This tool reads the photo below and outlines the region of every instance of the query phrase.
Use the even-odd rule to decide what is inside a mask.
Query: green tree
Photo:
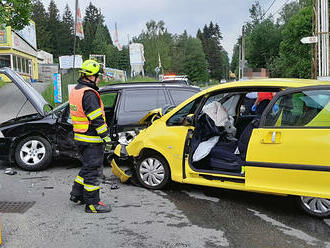
[[[92,44],[93,49],[92,50],[93,53],[98,54],[105,54],[107,49],[107,40],[106,36],[104,32],[104,29],[101,23],[99,23],[97,27],[94,40]]]
[[[31,0],[0,0],[0,22],[12,27],[13,29],[20,30],[24,28],[24,26],[28,25],[29,23],[30,18],[31,14],[32,6]]]
[[[156,22],[152,20],[146,23],[147,30],[142,32],[138,37],[133,37],[133,42],[138,42],[144,44],[144,55],[146,60],[145,65],[145,70],[147,74],[155,75],[155,69],[159,64],[159,56],[160,56],[163,69],[166,73],[171,67],[171,53],[173,45],[173,39],[171,34],[167,30],[163,21]]]
[[[171,67],[169,68],[169,72],[179,74],[181,74],[185,72],[185,68],[184,67],[186,59],[186,49],[188,37],[188,35],[186,31],[181,35],[174,35],[173,38],[173,42],[171,60]]]
[[[272,64],[272,72],[277,75],[279,74],[283,77],[310,78],[311,76],[312,50],[310,45],[306,44],[302,44],[300,41],[301,38],[312,35],[312,27],[313,13],[312,6],[301,9],[301,10],[295,15],[290,19],[285,27],[282,32],[283,40],[280,45],[279,57],[274,60]]]
[[[48,30],[47,32],[48,15],[44,7],[44,6],[40,0],[37,0],[32,2],[32,12],[31,19],[35,22],[36,26],[36,30],[37,46],[40,49],[44,50],[48,52],[52,52],[51,45],[50,47],[51,34]]]
[[[197,35],[197,37],[201,40],[204,52],[208,63],[208,67],[210,71],[210,77],[214,79],[221,80],[223,76],[223,61],[222,57],[223,55],[222,51],[223,49],[221,45],[221,41],[223,38],[218,24],[214,25],[211,21],[208,27],[206,24],[203,29],[203,31],[198,30]]]
[[[239,72],[239,45],[241,42],[241,37],[240,37],[237,42],[234,46],[232,58],[231,63],[230,69],[231,67],[231,72],[235,73],[236,77],[238,76]]]
[[[99,10],[90,2],[89,6],[86,9],[83,23],[84,33],[85,38],[80,42],[79,43],[83,52],[83,56],[86,60],[89,56],[89,55],[94,53],[94,48],[93,46],[97,29],[99,25],[103,25],[104,23],[104,17],[101,12],[100,10]]]
[[[47,30],[50,34],[51,35],[50,44],[50,49],[55,58],[58,58],[60,49],[59,48],[59,39],[58,30],[60,30],[60,18],[59,11],[56,5],[54,0],[51,0],[48,9],[48,15]]]
[[[229,78],[229,74],[230,66],[228,54],[225,50],[220,51],[222,52],[222,57],[221,55],[222,61],[222,70],[223,70],[222,74],[224,79],[228,80]]]
[[[203,51],[203,47],[201,42],[200,39],[196,38],[189,37],[186,41],[186,48],[185,55],[184,70],[185,74],[187,74],[189,79],[194,82],[204,82],[208,81],[209,77],[207,70],[207,65],[205,55]]]
[[[312,0],[302,0],[298,1],[290,2],[284,5],[284,6],[279,13],[280,15],[280,16],[277,21],[279,23],[283,25],[284,25],[289,22],[290,18],[297,14],[301,9],[305,7],[312,6]]]
[[[120,54],[117,48],[114,46],[110,44],[107,44],[107,49],[105,54],[106,56],[106,65],[111,68],[122,69],[119,66]]]
[[[250,66],[254,68],[267,68],[268,64],[271,62],[272,58],[277,56],[279,52],[279,48],[281,40],[281,31],[278,25],[273,23],[272,19],[268,18],[255,25],[254,27],[246,37],[246,58]]]
[[[59,39],[59,54],[62,55],[68,55],[73,54],[73,44],[74,36],[73,32],[74,32],[73,28],[74,24],[73,16],[71,11],[69,8],[68,4],[67,4],[64,11],[62,19],[62,21],[60,24],[60,30],[58,31]]]
[[[128,46],[124,46],[122,50],[123,51],[119,51],[119,56],[118,66],[117,68],[125,71],[128,72],[130,71],[130,65],[129,54],[129,50]]]

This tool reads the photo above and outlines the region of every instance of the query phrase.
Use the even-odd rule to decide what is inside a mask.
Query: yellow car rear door
[[[290,89],[277,94],[263,113],[260,123],[260,127],[254,129],[250,139],[247,153],[246,166],[246,186],[248,190],[318,197],[325,198],[330,198],[330,86],[314,86]]]

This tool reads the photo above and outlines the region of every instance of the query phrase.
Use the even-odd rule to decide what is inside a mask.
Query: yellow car
[[[124,182],[130,179],[136,179],[145,187],[151,189],[161,189],[171,181],[182,183],[264,193],[296,196],[304,210],[311,215],[319,217],[330,217],[330,82],[323,82],[315,80],[267,79],[228,83],[209,88],[197,94],[165,113],[155,111],[153,116],[147,116],[144,120],[153,122],[149,126],[141,131],[128,145],[120,144],[115,148],[111,171]],[[255,111],[251,111],[257,92],[267,94],[273,93],[274,97],[259,102]]]

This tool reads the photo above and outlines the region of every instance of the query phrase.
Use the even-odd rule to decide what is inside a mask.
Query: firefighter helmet
[[[94,60],[88,60],[84,61],[80,69],[79,68],[79,73],[86,76],[91,76],[93,75],[98,76],[98,75],[103,73],[103,69],[99,63]]]

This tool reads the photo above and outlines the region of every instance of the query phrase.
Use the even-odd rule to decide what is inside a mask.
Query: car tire
[[[20,140],[15,149],[15,158],[17,165],[21,168],[25,170],[32,171],[37,171],[46,169],[50,164],[52,160],[52,148],[50,143],[44,138],[37,136],[31,136]]]
[[[157,154],[147,154],[138,160],[136,170],[136,175],[140,183],[146,188],[153,189],[155,190],[164,188],[168,184],[170,180],[170,171],[169,166],[166,160],[161,156]]]
[[[326,218],[330,217],[330,199],[312,197],[300,196],[298,198],[298,202],[303,210],[310,215],[315,217],[322,218]]]

